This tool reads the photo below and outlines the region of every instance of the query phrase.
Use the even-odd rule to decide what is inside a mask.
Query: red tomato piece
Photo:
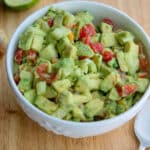
[[[112,60],[112,59],[114,55],[111,51],[105,50],[104,52],[103,50],[102,57],[103,55],[103,60],[107,62],[111,60]]]
[[[39,75],[43,73],[47,73],[48,69],[48,64],[44,63],[40,64],[40,65],[36,67],[36,71]]]
[[[45,79],[48,84],[50,84],[54,81],[58,79],[58,74],[56,73],[53,73],[49,74],[49,77]]]
[[[95,53],[102,53],[103,47],[104,46],[100,43],[96,42],[97,43],[90,43],[90,47],[92,48]]]
[[[54,19],[52,18],[50,19],[49,19],[48,23],[49,27],[52,27],[54,24]]]
[[[47,84],[51,84],[54,80],[56,80],[58,76],[57,73],[52,73],[50,74],[46,73],[42,73],[39,75],[41,80],[43,80],[47,82]]]
[[[27,53],[27,59],[32,62],[35,63],[37,58],[38,54],[35,50],[29,50]]]
[[[24,53],[22,49],[18,49],[15,54],[15,55],[14,59],[17,64],[21,64],[22,63],[23,55]]]
[[[90,24],[87,24],[81,28],[80,33],[80,39],[81,39],[88,36],[92,36],[96,34],[96,32],[94,26]]]
[[[144,71],[148,71],[149,67],[149,63],[145,55],[144,54],[140,54],[139,56],[140,70]]]
[[[123,97],[130,95],[136,92],[137,88],[138,87],[134,84],[128,84],[121,86],[122,87],[118,86],[117,85],[117,90],[119,95]]]
[[[139,72],[138,75],[139,78],[144,78],[148,77],[148,72]]]
[[[91,41],[91,37],[89,36],[85,37],[84,37],[80,40],[82,40],[84,44],[90,45]]]
[[[88,58],[90,57],[84,56],[79,56],[79,60],[83,60]]]
[[[106,23],[113,26],[114,28],[114,24],[113,21],[109,18],[104,18],[102,22]]]
[[[15,73],[14,76],[14,80],[16,84],[18,84],[20,80],[20,78],[19,73]]]

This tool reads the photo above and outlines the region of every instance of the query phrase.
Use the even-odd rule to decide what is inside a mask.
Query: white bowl
[[[141,110],[145,103],[148,97],[150,90],[150,85],[140,100],[131,108],[127,111],[113,118],[105,120],[93,122],[81,123],[74,122],[62,120],[48,115],[37,108],[28,102],[21,93],[18,89],[13,79],[13,62],[14,52],[15,52],[19,37],[27,27],[33,23],[37,19],[44,15],[48,10],[50,6],[47,6],[37,11],[30,16],[18,27],[16,31],[12,37],[8,46],[6,58],[6,66],[8,78],[11,87],[13,91],[17,97],[17,101],[20,105],[26,114],[33,120],[43,127],[56,133],[66,136],[77,138],[97,135],[102,134],[118,127],[126,122],[132,118]],[[116,24],[122,28],[126,29],[133,32],[138,39],[142,41],[145,47],[149,59],[150,61],[150,43],[148,35],[144,31],[139,24],[138,24],[126,14],[110,6],[95,2],[79,1],[70,1],[66,2],[63,2],[52,5],[59,9],[63,9],[74,13],[74,12],[83,10],[87,10],[96,18],[95,23],[100,21],[102,18],[107,17],[112,18]]]

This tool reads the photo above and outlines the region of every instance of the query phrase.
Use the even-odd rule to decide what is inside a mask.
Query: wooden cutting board
[[[26,116],[26,115],[20,108],[17,104],[14,96],[8,85],[5,69],[5,61],[3,58],[0,62],[0,107],[0,150],[81,150],[137,150],[139,144],[134,134],[133,127],[134,119],[130,121],[121,127],[113,131],[106,134],[94,137],[87,138],[81,139],[73,139],[62,136],[57,135],[51,132],[47,132],[46,130],[42,128]],[[146,32],[150,34],[150,14],[149,16],[150,8],[150,0],[99,0],[97,1],[111,5],[124,11],[136,20],[140,24],[142,25]],[[2,5],[2,1],[0,1],[0,29],[4,30],[9,37],[10,37],[17,27],[28,15],[42,7],[55,2],[57,2],[60,0],[41,0],[41,2],[33,8],[26,11],[20,12],[14,12],[9,10]]]

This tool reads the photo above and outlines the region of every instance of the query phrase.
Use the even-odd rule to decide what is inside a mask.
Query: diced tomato
[[[29,50],[27,53],[27,59],[32,62],[35,63],[37,58],[38,54],[35,50]]]
[[[102,53],[103,47],[104,46],[100,43],[96,42],[97,43],[90,43],[90,47],[92,48],[95,53]]]
[[[148,72],[139,72],[138,75],[139,78],[144,78],[148,77]]]
[[[48,22],[48,24],[51,28],[54,24],[54,19],[52,18],[50,18]]]
[[[144,71],[148,71],[149,69],[149,63],[145,55],[144,54],[140,54],[139,56],[140,70]]]
[[[48,65],[45,63],[41,64],[40,65],[36,67],[36,71],[38,74],[40,79],[45,81],[49,84],[50,84],[55,80],[58,78],[58,74],[56,73],[48,73]]]
[[[90,57],[84,56],[79,56],[79,60],[83,60],[88,58]]]
[[[104,17],[103,22],[113,26],[114,28],[114,24],[113,21],[109,18],[105,18]]]
[[[56,73],[52,73],[48,75],[50,76],[47,78],[45,78],[45,81],[49,84],[50,84],[54,81],[58,79],[58,74]]]
[[[42,73],[39,75],[40,79],[45,81],[49,84],[50,84],[55,80],[56,80],[58,76],[57,73],[52,73],[50,74],[46,73]]]
[[[80,39],[81,39],[88,36],[92,36],[96,34],[96,32],[94,26],[90,24],[87,24],[81,28],[80,33]]]
[[[21,64],[22,63],[23,55],[24,53],[22,49],[17,49],[17,51],[16,51],[14,59],[17,64]]]
[[[102,57],[103,55],[103,60],[107,62],[111,60],[112,60],[112,59],[114,55],[111,51],[105,50],[104,52],[103,50]]]
[[[91,37],[89,36],[85,36],[87,37],[84,37],[80,40],[82,40],[84,44],[90,45],[91,41]]]
[[[134,84],[125,84],[127,85],[119,86],[116,87],[119,95],[123,97],[130,95],[136,92],[137,88],[138,87]]]
[[[36,71],[39,75],[43,73],[47,73],[48,69],[48,64],[44,63],[40,64],[40,65],[36,67]]]
[[[15,73],[14,76],[14,80],[16,84],[18,84],[20,80],[20,78],[19,73]]]

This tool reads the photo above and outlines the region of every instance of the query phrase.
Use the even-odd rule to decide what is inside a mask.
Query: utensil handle
[[[140,144],[139,149],[140,150],[145,150],[146,148],[144,145]]]

